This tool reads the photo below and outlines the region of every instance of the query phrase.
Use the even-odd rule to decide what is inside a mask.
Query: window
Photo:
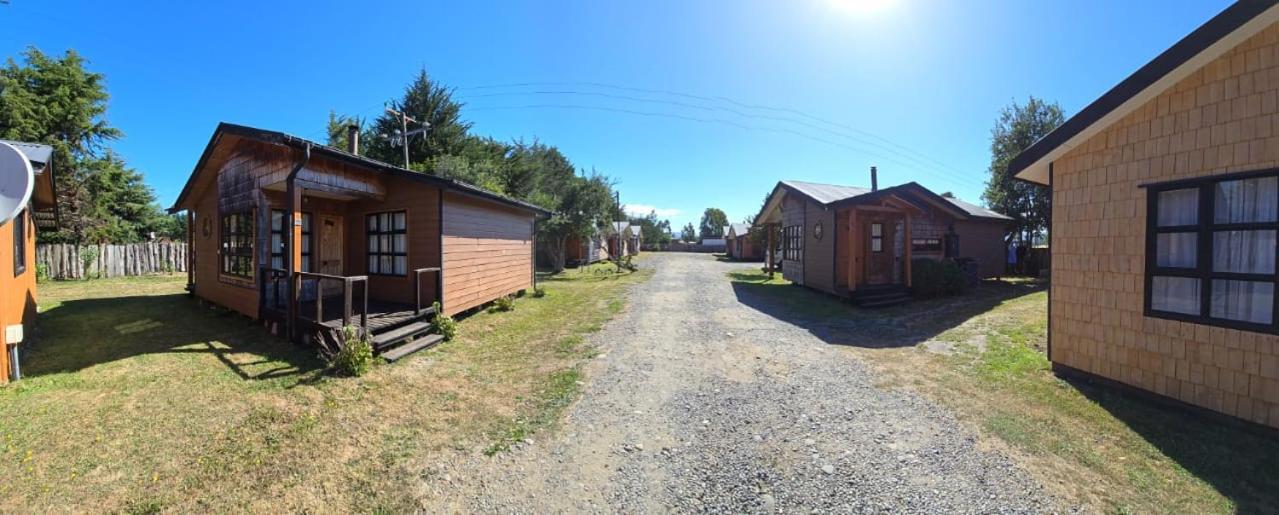
[[[220,270],[222,274],[245,279],[252,279],[254,275],[254,258],[253,251],[254,229],[253,213],[249,212],[223,215],[221,219],[220,243],[221,259],[221,265]]]
[[[283,210],[271,210],[271,267],[282,270],[286,269],[285,252],[287,233],[286,226],[288,222],[287,213]],[[302,255],[301,272],[312,272],[312,214],[304,212],[301,219],[301,227],[302,233],[300,245]]]
[[[15,277],[22,275],[26,269],[26,237],[27,233],[26,226],[26,219],[27,211],[23,210],[13,219],[14,273]]]
[[[912,239],[912,251],[917,252],[942,252],[942,240],[938,238],[923,238],[921,239]]]
[[[871,223],[871,248],[872,252],[883,252],[883,225],[880,223]]]
[[[1150,315],[1238,328],[1275,331],[1276,235],[1279,230],[1279,173],[1264,175],[1251,174],[1245,177],[1216,178],[1152,187],[1149,192],[1147,243],[1146,313]]]
[[[369,274],[407,276],[407,240],[406,212],[393,212],[367,215],[367,268]]]
[[[803,241],[803,225],[794,225],[783,228],[783,260],[798,261],[802,259]]]

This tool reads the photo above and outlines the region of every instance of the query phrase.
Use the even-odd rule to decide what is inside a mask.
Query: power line
[[[756,126],[721,118],[707,118],[671,113],[664,113],[612,107],[571,104],[526,104],[522,105],[471,107],[470,111],[485,111],[547,109],[587,110],[619,113],[658,118],[670,118],[709,124],[723,124],[751,131],[757,131],[782,133],[846,149],[855,152],[871,154],[891,162],[917,169],[917,165],[903,162],[891,156],[880,153],[875,150],[869,150],[852,146],[846,144],[788,128]],[[969,185],[943,174],[934,176],[957,187],[963,188]]]

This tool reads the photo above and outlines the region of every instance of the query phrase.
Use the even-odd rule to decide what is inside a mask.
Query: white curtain
[[[1173,226],[1194,225],[1198,223],[1199,188],[1192,188],[1159,192],[1157,204],[1157,220],[1158,226],[1165,227]]]
[[[1215,189],[1215,211],[1214,222],[1221,223],[1272,222],[1278,220],[1279,210],[1277,204],[1279,197],[1279,177],[1266,177],[1262,178],[1218,182]]]
[[[1213,233],[1213,271],[1218,272],[1269,274],[1275,272],[1276,240],[1276,230],[1256,230],[1254,231],[1218,231]]]
[[[1183,233],[1163,233],[1157,235],[1156,248],[1157,266],[1162,267],[1193,268],[1197,267],[1197,246],[1198,234],[1191,232]]]
[[[1160,311],[1180,313],[1194,315],[1200,315],[1200,280],[1195,278],[1157,276],[1152,278],[1151,308]]]
[[[1212,280],[1211,317],[1267,324],[1272,323],[1274,287],[1274,283],[1228,280]]]

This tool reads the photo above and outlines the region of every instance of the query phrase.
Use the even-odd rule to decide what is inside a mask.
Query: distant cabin
[[[974,263],[977,276],[983,278],[1000,276],[1004,269],[1005,250],[1004,237],[1010,217],[954,198],[942,197],[915,183],[880,189],[781,180],[773,190],[754,225],[771,228],[771,237],[781,239],[776,246],[784,278],[807,287],[840,296],[853,297],[859,292],[911,287],[911,261],[916,258],[936,259],[951,258],[963,259]]]
[[[745,261],[763,261],[765,244],[761,238],[763,231],[755,231],[750,224],[741,223],[730,225],[725,238],[727,256],[733,259]]]
[[[534,287],[534,237],[537,218],[548,214],[544,209],[461,182],[405,169],[343,151],[275,131],[223,123],[215,131],[171,211],[187,213],[190,231],[188,288],[195,296],[272,325],[298,340],[330,337],[337,326],[352,325],[363,327],[375,336],[405,337],[435,314],[431,304],[438,301],[445,315],[462,313],[503,297]],[[397,342],[379,341],[389,347]]]

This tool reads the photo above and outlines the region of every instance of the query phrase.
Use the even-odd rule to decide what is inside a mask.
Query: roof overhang
[[[536,216],[547,217],[553,213],[534,204],[504,196],[464,182],[401,168],[382,162],[316,143],[284,133],[222,122],[216,129],[174,205],[167,211],[174,213],[186,209],[186,202],[196,182],[196,178],[204,167],[216,148],[227,135],[259,141],[264,143],[300,149],[309,145],[313,153],[362,168],[443,188],[466,195],[533,212]]]
[[[1049,164],[1087,141],[1201,68],[1279,20],[1279,0],[1241,0],[1227,8],[1121,82],[1050,133],[1041,138],[1014,158],[1009,165],[1009,170],[1017,179],[1045,185],[1049,184]]]

